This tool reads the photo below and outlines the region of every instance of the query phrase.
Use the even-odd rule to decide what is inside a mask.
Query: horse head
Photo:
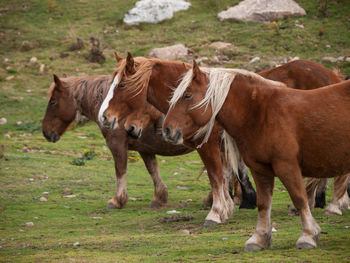
[[[58,141],[69,125],[75,118],[77,110],[72,95],[70,94],[66,83],[59,78],[58,76],[54,75],[54,83],[51,84],[50,91],[50,98],[47,106],[45,115],[42,124],[42,131],[44,136],[48,141],[53,142]]]

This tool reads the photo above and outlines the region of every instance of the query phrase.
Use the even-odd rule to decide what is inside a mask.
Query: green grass
[[[309,15],[305,17],[277,20],[278,30],[270,24],[242,23],[231,21],[219,22],[216,13],[239,1],[219,0],[191,0],[192,6],[188,11],[176,13],[173,19],[155,25],[143,24],[133,27],[122,24],[123,14],[132,7],[136,1],[109,0],[91,1],[13,0],[0,2],[0,117],[7,117],[8,123],[0,126],[0,145],[4,146],[4,156],[0,161],[0,262],[172,262],[177,261],[212,262],[245,261],[266,262],[350,262],[349,236],[350,212],[346,211],[342,217],[325,216],[322,210],[316,209],[313,214],[323,230],[320,247],[310,251],[295,250],[294,245],[301,231],[300,219],[286,216],[290,199],[278,180],[274,194],[272,221],[276,223],[278,232],[273,234],[273,249],[254,253],[243,253],[244,243],[254,231],[258,211],[236,210],[228,223],[208,229],[200,229],[208,210],[200,207],[201,201],[210,189],[207,178],[203,175],[198,182],[196,178],[201,168],[201,164],[187,164],[186,161],[200,160],[196,153],[172,158],[159,157],[162,178],[169,188],[169,204],[165,209],[155,210],[147,208],[153,196],[153,184],[141,160],[128,164],[128,189],[130,197],[136,197],[137,201],[129,201],[124,210],[106,210],[107,200],[114,195],[115,178],[112,158],[96,125],[89,123],[69,131],[55,144],[46,142],[41,133],[40,128],[47,101],[47,92],[54,72],[59,75],[110,74],[115,63],[112,52],[116,49],[124,55],[130,50],[135,55],[145,55],[154,47],[182,43],[194,50],[194,57],[208,56],[210,62],[214,56],[222,54],[206,46],[213,41],[225,41],[234,43],[234,48],[221,52],[230,59],[226,67],[239,67],[255,70],[272,66],[287,57],[297,56],[319,62],[323,56],[350,56],[350,6],[346,0],[331,1],[329,10],[331,17],[318,18],[318,1],[298,1]],[[97,36],[101,40],[107,60],[104,64],[87,63],[90,36]],[[182,215],[195,217],[190,222],[162,223],[167,210],[180,210]],[[88,151],[96,154],[82,166],[70,164]],[[72,52],[68,49],[75,41],[76,37],[81,37],[85,43],[85,49]],[[350,73],[350,63],[336,63],[345,75]],[[259,63],[251,65],[248,60],[256,56],[262,57]],[[192,233],[189,237],[178,232],[183,229],[189,229]],[[40,202],[39,198],[47,191],[48,202]],[[297,18],[306,27],[302,29],[294,25]],[[39,73],[40,64],[45,64],[45,73]],[[186,207],[179,201],[193,199]],[[28,62],[33,55],[39,59],[36,63]],[[25,222],[34,222],[34,227],[26,227]],[[187,186],[188,190],[177,189],[178,185]],[[74,193],[76,198],[62,198]],[[69,57],[61,58],[60,53],[67,53]],[[79,242],[81,246],[73,247],[74,242]],[[16,125],[16,121],[22,121],[23,125]],[[10,76],[15,76],[10,80],[5,79]],[[83,140],[77,136],[87,136]],[[332,190],[327,197],[329,202]],[[335,65],[325,64],[330,68]]]

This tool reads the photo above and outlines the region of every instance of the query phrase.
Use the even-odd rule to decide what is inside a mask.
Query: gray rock
[[[214,42],[209,45],[209,47],[211,47],[217,49],[223,49],[233,46],[233,44],[225,42],[217,41],[218,42]]]
[[[331,57],[324,57],[320,60],[323,62],[337,63],[335,62],[337,62],[337,58]]]
[[[39,201],[40,200],[41,202],[45,202],[49,200],[45,197],[40,197]]]
[[[339,56],[337,59],[337,61],[344,61],[345,57],[343,56]]]
[[[34,226],[34,223],[33,222],[27,222],[24,224],[28,227],[30,227]]]
[[[278,18],[282,18],[293,15],[300,16],[306,15],[305,10],[292,0],[244,0],[237,5],[219,13],[217,17],[221,20],[232,19],[234,20],[248,22],[246,21],[261,22],[266,22],[273,21]]]
[[[3,118],[0,119],[0,125],[3,125],[7,123],[7,119],[3,117]]]
[[[180,233],[184,235],[190,235],[191,233],[189,230],[185,229],[183,230],[181,230]]]
[[[177,59],[186,57],[189,53],[189,49],[182,44],[178,44],[170,46],[159,48],[155,48],[150,51],[149,56],[165,60],[175,60]]]
[[[260,57],[255,57],[249,61],[250,64],[255,63],[259,61],[260,61]]]
[[[187,10],[191,4],[183,0],[142,0],[137,2],[134,8],[128,11],[125,15],[123,21],[127,24],[132,25],[136,25],[143,22],[156,24],[164,20],[172,18],[174,13],[181,10]]]
[[[75,247],[76,247],[80,246],[79,242],[76,242],[72,245]]]
[[[345,61],[348,62],[350,62],[350,57],[346,57]]]

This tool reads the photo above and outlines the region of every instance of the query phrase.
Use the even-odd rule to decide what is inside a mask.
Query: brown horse
[[[127,117],[124,127],[130,135],[136,137],[142,133],[142,129],[153,123],[151,120],[157,120],[160,113],[151,105],[139,99],[141,94],[137,94],[137,96],[130,96],[130,90],[133,92],[129,86],[137,85],[146,87],[148,85],[146,76],[146,81],[142,80],[144,75],[150,75],[149,79],[154,78],[152,71],[159,71],[159,68],[164,67],[163,73],[167,75],[167,68],[179,66],[179,70],[188,68],[186,63],[182,66],[176,62],[170,62],[151,59],[148,61],[143,59],[144,64],[143,69],[138,76],[121,82],[121,85],[114,91],[116,96],[110,101],[110,107],[105,111],[105,115],[117,116],[120,121]],[[290,88],[301,89],[310,89],[325,86],[343,80],[331,71],[319,64],[305,60],[296,60],[278,67],[258,73],[266,78],[280,80],[288,84]],[[349,203],[349,199],[346,190],[348,180],[348,176],[340,176],[335,181],[335,189],[332,202],[326,207],[326,214],[342,214],[341,209],[346,209]],[[325,194],[327,179],[321,179],[309,178],[306,187],[308,195],[310,207],[324,207],[325,201]],[[250,185],[246,172],[244,172],[240,181],[243,186],[243,203],[240,207],[251,207],[249,201]],[[126,75],[132,76],[136,71],[131,68],[130,72],[123,70]],[[245,171],[244,165],[241,164],[241,171]],[[149,91],[155,90],[152,85]],[[322,77],[316,79],[317,74]],[[171,87],[176,85],[170,82]],[[316,192],[320,194],[315,198]],[[156,103],[161,103],[159,98]],[[159,90],[152,93],[159,93]],[[133,58],[128,55],[128,59]],[[292,214],[296,212],[293,209]],[[139,104],[143,106],[136,106]],[[172,79],[178,79],[173,77]],[[305,80],[304,82],[299,80]]]
[[[160,176],[156,154],[168,156],[172,156],[184,154],[191,152],[192,150],[184,146],[175,146],[164,142],[160,134],[151,127],[143,132],[143,136],[137,140],[130,138],[127,134],[124,129],[116,129],[112,131],[99,126],[109,148],[113,156],[114,160],[117,183],[116,193],[114,197],[108,201],[108,208],[123,208],[127,202],[128,198],[126,186],[127,164],[127,153],[128,149],[138,151],[145,164],[146,167],[152,178],[154,185],[154,195],[150,207],[158,207],[163,205],[167,202],[168,196],[168,191]],[[51,142],[56,142],[66,130],[70,123],[74,121],[76,114],[79,113],[96,122],[97,118],[97,114],[110,86],[111,76],[92,76],[61,78],[54,76],[54,83],[51,84],[50,93],[50,98],[42,125],[42,132],[46,139]],[[160,129],[160,124],[156,129]]]
[[[350,173],[350,80],[313,90],[299,90],[287,88],[286,84],[265,79],[258,75],[247,71],[230,69],[212,69],[202,72],[194,61],[193,68],[184,77],[175,92],[171,102],[171,107],[163,124],[163,133],[175,143],[192,136],[200,129],[205,133],[209,133],[213,122],[217,121],[234,139],[233,143],[250,169],[257,187],[258,221],[255,234],[246,242],[246,251],[255,250],[271,247],[271,203],[275,177],[278,177],[287,189],[294,204],[301,216],[302,226],[302,234],[296,243],[298,248],[316,248],[320,232],[320,228],[312,216],[307,200],[306,190],[303,184],[302,175],[311,177],[326,178]]]
[[[178,62],[168,62],[155,59],[143,59],[135,58],[129,53],[124,67],[117,69],[115,74],[119,82],[114,89],[114,95],[108,102],[104,101],[105,107],[101,107],[100,112],[101,120],[105,126],[113,128],[117,126],[118,122],[133,112],[143,110],[146,105],[147,108],[147,100],[162,113],[166,113],[169,107],[168,100],[172,92],[172,88],[176,87],[179,77],[189,69],[191,65]],[[204,226],[208,226],[226,221],[233,211],[233,204],[225,185],[225,180],[224,171],[228,168],[223,166],[221,156],[220,144],[222,131],[216,126],[207,144],[197,150],[207,170],[213,194],[213,202],[212,207],[207,217]],[[186,146],[196,148],[201,140],[190,140],[184,142]],[[255,206],[255,192],[251,191],[248,198],[243,198],[243,200],[249,199],[251,204]],[[135,66],[135,62],[141,64],[136,70]],[[240,173],[244,178],[248,178],[247,174]],[[130,133],[131,126],[126,128]],[[138,128],[136,134],[140,134]],[[248,187],[243,187],[247,189],[253,189]],[[113,109],[109,106],[113,105]]]

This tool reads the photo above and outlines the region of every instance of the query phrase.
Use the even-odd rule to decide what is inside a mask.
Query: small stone
[[[73,195],[66,195],[62,197],[64,198],[73,198],[77,196],[78,195],[71,194]]]
[[[26,232],[22,229],[19,229],[19,232]]]
[[[331,45],[327,44],[326,47],[327,48],[331,48]]]
[[[336,63],[337,61],[337,59],[333,57],[324,57],[320,60],[323,62],[325,62]]]
[[[32,57],[30,60],[30,63],[35,63],[39,60],[35,57]]]
[[[80,246],[79,242],[76,242],[72,245],[75,247],[76,247]]]
[[[4,63],[9,63],[10,61],[10,59],[6,58],[4,58]]]
[[[178,172],[174,172],[173,175],[178,175],[179,173]]]
[[[103,33],[106,34],[108,33],[108,30],[104,30]]]
[[[12,67],[10,66],[8,66],[5,68],[7,71],[12,70]]]
[[[345,57],[343,56],[339,56],[337,59],[337,61],[344,61]]]
[[[45,202],[49,200],[45,197],[40,197],[39,201],[40,200],[41,202]]]
[[[0,249],[2,249],[2,246],[0,246]]]
[[[295,26],[300,28],[304,29],[304,25],[300,24],[295,24]]]
[[[104,219],[102,217],[93,217],[91,218],[95,220]]]
[[[200,57],[202,58],[197,58],[196,61],[198,63],[203,63],[201,62],[209,60],[208,57]]]
[[[44,73],[45,69],[45,64],[41,64],[39,69],[40,73]]]
[[[29,89],[26,90],[27,93],[31,93],[33,91]]]
[[[12,75],[7,77],[4,79],[8,81],[14,79],[14,76]]]
[[[27,222],[24,224],[28,227],[30,227],[34,226],[34,223],[33,222]]]
[[[41,194],[46,195],[50,194],[48,193],[50,192],[44,192]]]
[[[0,119],[0,124],[3,125],[7,123],[7,119],[3,117],[3,118]]]
[[[217,41],[218,42],[214,42],[209,45],[209,47],[211,47],[217,49],[223,49],[233,46],[233,44],[225,42]]]
[[[29,181],[32,182],[35,180],[33,178],[29,178]]]
[[[17,125],[19,126],[23,124],[23,122],[21,121],[17,121],[16,124]]]
[[[171,211],[167,211],[166,214],[176,214],[181,213],[181,212],[174,210],[169,210]]]
[[[79,139],[87,139],[87,136],[78,136]]]
[[[344,229],[349,229],[350,227],[350,226],[344,226]]]
[[[190,235],[191,233],[189,230],[185,229],[183,230],[181,230],[180,233],[186,235]]]
[[[186,186],[175,186],[176,189],[184,190],[188,190],[188,187]]]
[[[161,160],[161,163],[165,163],[167,161],[165,160]]]
[[[137,201],[137,198],[131,197],[129,197],[128,200],[135,201]]]
[[[273,226],[271,231],[273,232],[273,233],[278,231],[276,230]]]
[[[221,239],[224,241],[229,239],[225,237]]]
[[[4,242],[6,241],[6,238],[2,238],[1,241]]]
[[[26,243],[22,243],[22,248],[25,248],[29,246],[30,245]]]
[[[350,62],[350,57],[346,57],[345,61],[348,62]]]
[[[260,61],[260,57],[255,57],[249,61],[250,64],[255,63],[259,61]]]
[[[34,217],[34,219],[38,220],[39,218],[38,217]]]
[[[9,135],[8,133],[3,136],[6,138],[11,138],[10,133]]]

